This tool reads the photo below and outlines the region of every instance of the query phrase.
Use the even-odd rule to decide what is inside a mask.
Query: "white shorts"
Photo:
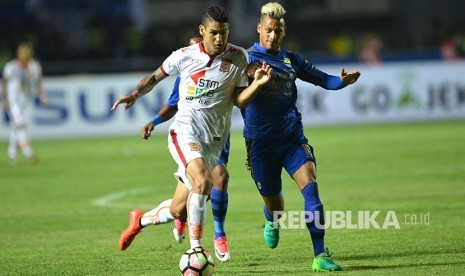
[[[178,165],[178,171],[174,174],[177,179],[182,181],[190,191],[192,189],[192,185],[186,175],[186,167],[193,159],[202,158],[207,162],[210,171],[214,168],[221,155],[222,146],[218,145],[212,145],[200,142],[194,136],[183,134],[177,134],[174,129],[170,129],[168,137],[168,148],[173,158]]]
[[[14,127],[22,127],[27,126],[30,122],[30,120],[32,112],[32,104],[28,104],[20,106],[20,105],[12,103],[10,103],[8,115],[9,115],[12,123]]]

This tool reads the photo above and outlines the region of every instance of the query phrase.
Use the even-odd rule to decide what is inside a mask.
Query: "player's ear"
[[[260,21],[257,25],[257,32],[260,33],[261,31],[261,26]]]
[[[283,19],[283,36],[282,34],[283,38],[286,34],[286,25]]]
[[[199,32],[202,37],[204,37],[205,28],[204,27],[201,23],[199,26]]]

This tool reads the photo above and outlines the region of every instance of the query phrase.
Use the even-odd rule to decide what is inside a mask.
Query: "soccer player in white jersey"
[[[45,94],[41,84],[42,74],[41,64],[36,60],[32,58],[33,54],[33,47],[31,43],[23,42],[18,45],[17,52],[17,58],[7,63],[3,69],[2,90],[2,95],[3,105],[11,120],[12,124],[12,130],[10,134],[10,141],[8,151],[8,157],[13,164],[16,160],[18,145],[20,148],[30,164],[34,164],[37,160],[34,156],[28,131],[35,95],[37,94],[42,104],[46,104]]]
[[[249,86],[246,71],[248,60],[246,51],[242,48],[228,43],[229,27],[227,14],[222,7],[209,7],[204,12],[199,29],[203,38],[202,42],[173,52],[158,69],[142,80],[131,94],[119,98],[112,107],[114,111],[119,104],[126,103],[125,109],[130,108],[136,101],[140,97],[152,90],[155,85],[169,75],[180,75],[178,111],[170,128],[168,139],[168,145],[171,155],[178,165],[177,177],[189,188],[190,192],[186,205],[191,248],[202,247],[201,241],[206,215],[206,201],[212,185],[212,177],[211,172],[220,156],[221,150],[225,145],[230,129],[233,104],[240,108],[246,107],[252,100],[261,87],[270,80],[271,71],[269,66],[264,64],[255,71],[254,80]],[[128,228],[121,234],[119,244],[120,250],[126,250],[138,233],[147,225],[166,223],[175,219],[169,208],[171,200],[160,203],[157,208],[144,214],[141,210],[135,209],[130,212]]]
[[[220,261],[225,262],[229,261],[231,257],[228,244],[225,228],[225,223],[227,212],[229,197],[227,190],[229,181],[229,173],[227,167],[229,156],[230,144],[228,140],[226,146],[222,149],[221,156],[212,172],[213,185],[211,189],[210,196],[215,233],[213,242],[216,256]],[[190,191],[183,182],[178,181],[175,193],[170,205],[170,212],[175,217],[181,218],[174,220],[174,226],[173,233],[177,242],[182,243],[185,238],[185,228],[187,224],[186,204]],[[177,112],[177,106],[179,99],[179,88],[180,76],[178,75],[167,103],[159,110],[157,115],[153,117],[151,121],[142,128],[142,135],[143,139],[147,140],[156,126],[171,119]],[[198,28],[189,32],[188,39],[188,45],[197,44],[203,40]],[[255,71],[253,68],[252,76]]]

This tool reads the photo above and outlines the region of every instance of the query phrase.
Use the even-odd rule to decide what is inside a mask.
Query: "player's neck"
[[[276,49],[278,50],[268,49],[260,43],[259,42],[260,47],[262,47],[268,54],[275,55],[279,53],[281,49],[280,48]]]
[[[212,59],[221,54],[226,48],[226,47],[220,52],[214,51],[216,50],[211,49],[205,45],[203,41],[199,43],[202,51],[209,55],[210,58]]]

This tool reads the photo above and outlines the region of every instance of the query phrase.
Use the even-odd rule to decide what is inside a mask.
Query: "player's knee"
[[[194,178],[194,182],[192,186],[192,191],[199,194],[208,195],[210,192],[212,185],[212,179],[209,177],[204,177],[200,176],[195,179]]]
[[[227,169],[222,169],[217,171],[216,175],[214,175],[213,180],[214,180],[213,185],[217,190],[226,190],[228,186],[229,180],[229,173]]]
[[[186,212],[185,208],[182,208],[182,206],[175,206],[171,205],[170,208],[170,212],[173,217],[177,219],[186,217]]]

